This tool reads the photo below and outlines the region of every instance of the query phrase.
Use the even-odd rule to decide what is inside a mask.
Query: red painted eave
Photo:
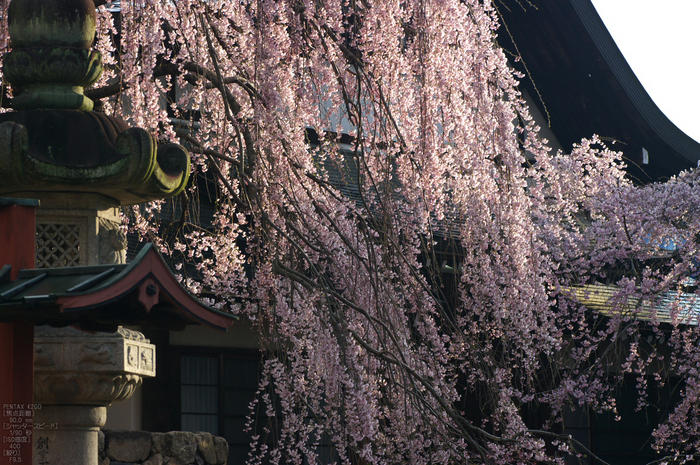
[[[100,330],[112,330],[119,325],[140,325],[153,328],[183,330],[187,324],[203,324],[222,330],[229,328],[238,318],[203,304],[182,287],[161,256],[152,244],[147,244],[129,265],[104,265],[20,270],[15,279],[10,279],[10,266],[0,269],[0,322],[11,322],[17,319],[37,325],[63,326],[77,324],[87,329]]]
[[[159,311],[164,307],[170,307],[182,318],[192,323],[205,324],[220,329],[225,330],[231,326],[237,318],[232,315],[214,309],[203,304],[189,293],[177,280],[153,245],[148,243],[132,262],[121,272],[95,288],[84,292],[60,295],[56,295],[55,304],[59,306],[61,313],[82,312],[89,314],[89,310],[98,308],[128,298],[135,298],[142,307],[144,312]]]

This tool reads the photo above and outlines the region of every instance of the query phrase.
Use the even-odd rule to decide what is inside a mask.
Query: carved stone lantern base
[[[155,348],[141,333],[123,328],[114,333],[88,333],[70,327],[64,328],[40,327],[35,330],[35,373],[34,400],[38,407],[34,412],[34,464],[69,465],[98,465],[98,430],[106,422],[106,407],[113,402],[129,398],[145,376],[150,377],[155,376]]]

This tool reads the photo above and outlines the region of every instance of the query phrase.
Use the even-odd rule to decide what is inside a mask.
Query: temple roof
[[[589,0],[538,0],[535,5],[511,0],[503,3],[499,10],[505,25],[498,30],[498,43],[513,56],[521,56],[512,63],[524,76],[520,82],[532,96],[559,141],[565,149],[584,138],[597,134],[609,142],[616,141],[609,148],[623,152],[628,165],[630,174],[642,182],[665,179],[685,169],[697,166],[700,156],[700,145],[671,122],[651,99],[629,66]],[[648,153],[649,164],[643,164],[643,149]]]
[[[129,265],[103,265],[38,269],[22,269],[14,281],[9,280],[9,264],[0,270],[0,322],[10,322],[18,318],[35,325],[65,326],[79,324],[83,329],[96,330],[113,330],[119,325],[142,325],[154,328],[182,330],[188,324],[202,324],[223,330],[231,326],[237,317],[202,304],[183,287],[169,269],[153,244],[147,244]]]

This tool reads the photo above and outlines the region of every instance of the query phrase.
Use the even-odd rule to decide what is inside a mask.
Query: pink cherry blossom
[[[105,110],[166,140],[180,140],[192,152],[192,183],[178,199],[125,209],[129,228],[170,254],[186,285],[216,307],[249,319],[260,336],[265,363],[254,409],[262,407],[272,441],[255,433],[249,463],[311,463],[319,459],[320,442],[331,443],[337,464],[563,463],[562,453],[591,453],[561,431],[562,416],[568,408],[617,413],[617,385],[627,378],[637,387],[640,409],[650,404],[649,390],[674,376],[682,379],[679,405],[653,432],[653,443],[661,455],[683,458],[700,449],[700,333],[693,287],[699,261],[700,183],[697,170],[684,172],[664,183],[638,186],[625,177],[623,160],[591,134],[568,153],[550,154],[518,90],[518,79],[494,38],[499,29],[497,6],[489,0],[266,0],[223,2],[204,0],[142,0],[123,2],[119,26],[103,6],[99,8],[96,46],[105,58],[106,70],[97,87],[121,82],[119,93],[103,100]],[[525,413],[534,408],[547,413],[534,424]],[[7,30],[2,28],[0,47],[7,48]],[[604,306],[590,305],[605,290]]]

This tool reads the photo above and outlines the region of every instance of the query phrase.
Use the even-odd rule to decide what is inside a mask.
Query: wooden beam
[[[34,327],[28,323],[17,320],[11,323],[0,324],[0,408],[0,427],[2,439],[0,439],[0,464],[32,464],[33,402],[33,345]],[[15,280],[20,268],[35,268],[35,208],[39,205],[37,200],[2,198],[0,202],[0,266],[11,265],[10,279]]]

